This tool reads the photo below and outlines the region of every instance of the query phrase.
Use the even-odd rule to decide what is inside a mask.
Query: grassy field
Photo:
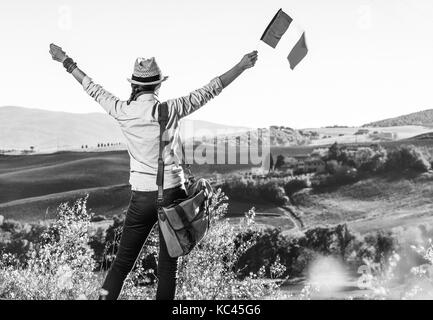
[[[381,132],[387,132],[396,134],[398,140],[406,139],[422,134],[432,131],[431,127],[427,126],[408,125],[408,126],[380,127],[358,127],[336,128],[325,128],[305,129],[315,131],[322,135],[330,136],[330,138],[326,138],[317,140],[313,140],[310,142],[314,145],[332,144],[336,141],[339,143],[374,143],[374,140],[368,135],[354,135],[360,129],[367,129],[372,133],[376,131]]]
[[[412,145],[423,148],[426,148],[433,151],[433,138],[425,139],[420,139],[412,138],[403,140],[380,142],[381,143],[373,142],[355,143],[351,143],[343,144],[349,147],[367,147],[373,144],[378,144],[389,150],[395,149],[401,146],[406,145]],[[272,147],[271,152],[274,158],[279,155],[290,156],[305,155],[310,153],[314,150],[318,148],[327,148],[331,146],[335,141],[335,139],[328,144],[320,145],[292,146],[288,147]]]
[[[295,203],[304,213],[303,219],[307,227],[320,224],[334,224],[345,220],[357,231],[364,232],[382,229],[389,229],[400,226],[406,226],[433,222],[433,173],[427,173],[416,177],[377,177],[360,181],[354,184],[333,189],[318,193],[308,190],[294,196]]]
[[[36,221],[47,218],[53,218],[59,203],[70,201],[89,194],[88,207],[96,214],[102,214],[108,216],[121,213],[126,209],[130,199],[129,176],[129,157],[126,151],[113,151],[111,152],[65,152],[50,154],[10,156],[0,156],[0,214],[8,218],[26,221]],[[217,174],[224,175],[251,168],[247,165],[209,165],[191,166],[195,176],[206,177],[211,177]],[[234,212],[238,212],[236,207]],[[252,207],[249,206],[246,211]]]
[[[0,203],[57,193],[90,188],[103,187],[127,183],[129,178],[128,165],[129,167],[129,159],[127,153],[123,152],[91,153],[63,153],[47,155],[17,156],[6,156],[0,157]]]
[[[79,198],[89,195],[88,202],[88,207],[90,211],[98,215],[104,215],[108,217],[121,213],[127,209],[130,197],[130,189],[128,185],[116,185],[118,186],[101,187],[76,190],[36,197],[22,199],[0,204],[0,214],[7,219],[11,219],[28,222],[36,222],[40,220],[51,219],[55,218],[59,204],[66,202],[74,201]]]
[[[95,213],[110,216],[121,213],[127,208],[130,196],[128,181],[129,175],[129,158],[126,151],[107,152],[65,152],[53,154],[24,156],[0,156],[0,214],[8,218],[27,221],[36,221],[40,219],[53,218],[59,203],[74,200],[89,193],[88,207]],[[305,214],[304,219],[307,226],[325,223],[336,223],[347,221],[357,229],[363,231],[429,220],[433,209],[432,201],[433,195],[433,180],[429,178],[392,179],[383,177],[361,181],[353,185],[322,193],[310,194],[297,205]],[[254,206],[257,210],[257,217],[260,222],[289,229],[294,225],[281,209],[271,204],[245,202],[230,199],[228,216],[237,219]],[[213,177],[217,174],[225,175],[250,169],[249,165],[194,165],[192,169],[195,175],[202,177]],[[283,154],[290,155],[310,153],[316,146],[272,148],[273,155]],[[408,139],[404,141],[383,143],[386,148],[392,149],[402,144],[412,144],[433,149],[433,139],[419,140]]]

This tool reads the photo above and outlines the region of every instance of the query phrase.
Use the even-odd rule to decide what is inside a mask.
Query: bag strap
[[[185,144],[183,143],[181,144],[182,156],[182,167],[187,175],[186,184],[187,182],[188,186],[193,185],[196,180],[196,179],[191,169],[191,164],[185,162],[186,157]]]
[[[156,183],[158,187],[157,205],[158,211],[162,208],[162,205],[164,200],[163,196],[164,178],[164,166],[163,153],[165,146],[169,143],[168,139],[166,139],[165,134],[165,130],[168,123],[168,106],[165,102],[158,105],[158,120],[160,128],[159,143],[158,169],[157,174]]]

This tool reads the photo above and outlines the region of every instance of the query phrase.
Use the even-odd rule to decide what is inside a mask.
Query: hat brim
[[[163,78],[157,81],[149,82],[141,82],[133,80],[129,78],[126,80],[132,84],[141,85],[152,85],[161,83],[167,80],[168,78],[168,76],[164,76]]]

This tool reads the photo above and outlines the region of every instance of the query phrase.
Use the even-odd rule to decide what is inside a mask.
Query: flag
[[[290,64],[290,68],[293,70],[303,58],[307,55],[308,51],[308,50],[305,37],[305,32],[303,32],[301,36],[295,45],[290,52],[287,58]]]
[[[292,18],[285,13],[281,8],[271,21],[262,35],[261,40],[268,44],[273,48],[277,48],[276,47],[281,38],[287,30],[292,22]]]
[[[261,39],[263,41],[273,48],[275,48],[284,35],[284,46],[287,46],[289,53],[287,57],[292,70],[301,62],[308,52],[305,33],[299,25],[288,15],[280,9],[269,24],[262,36]]]

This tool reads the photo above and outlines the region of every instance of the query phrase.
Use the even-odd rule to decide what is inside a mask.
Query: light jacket
[[[159,100],[155,94],[144,94],[139,96],[136,101],[132,101],[129,105],[104,89],[99,85],[94,83],[91,78],[86,76],[82,83],[84,90],[102,106],[119,124],[126,140],[128,152],[130,157],[130,179],[131,189],[139,191],[156,191],[157,162],[159,151],[159,137],[158,110]],[[176,158],[181,159],[182,155],[181,142],[179,134],[179,120],[195,111],[220,93],[223,88],[220,78],[216,77],[207,85],[192,92],[188,95],[180,98],[167,100],[169,112],[169,120],[167,128],[170,141],[164,149],[163,157],[165,164],[164,185],[165,189],[176,187],[186,182],[182,168],[176,164]],[[175,154],[170,154],[172,149]]]

